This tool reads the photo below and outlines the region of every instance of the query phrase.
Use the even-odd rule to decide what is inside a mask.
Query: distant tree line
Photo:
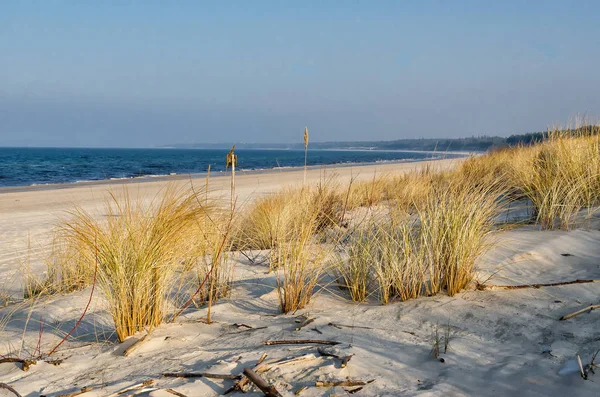
[[[530,145],[548,139],[549,132],[535,132],[504,137],[483,135],[464,138],[446,138],[440,139],[430,138],[401,139],[389,141],[353,141],[313,142],[309,144],[309,149],[340,149],[355,150],[359,149],[366,150],[410,150],[443,152],[448,151],[468,151],[481,152],[497,148],[520,145]],[[304,143],[281,144],[253,143],[237,143],[237,148],[242,149],[289,149],[304,150]],[[581,135],[600,134],[600,126],[589,125],[573,129],[569,129],[558,132],[574,135]],[[207,144],[175,145],[175,147],[188,148],[223,149],[232,147],[230,143],[221,144]]]

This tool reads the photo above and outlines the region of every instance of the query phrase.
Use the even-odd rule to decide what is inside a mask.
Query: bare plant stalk
[[[219,261],[224,250],[225,245],[233,222],[234,211],[232,211],[227,227],[225,231],[220,245],[212,261],[211,267],[200,284],[196,290],[188,300],[176,314],[171,318],[170,322],[174,322],[188,306],[192,303],[194,299],[202,289],[207,281],[211,276]],[[210,312],[210,305],[211,301],[209,301],[209,314]],[[233,209],[236,207],[234,202]]]
[[[305,149],[304,164],[304,171],[303,186],[306,185],[307,169],[307,154],[309,138],[308,129],[309,128],[305,127],[304,134],[304,145]]]
[[[96,250],[95,255],[96,261],[95,268],[92,286],[89,298],[86,306],[81,316],[73,327],[65,337],[48,353],[48,357],[52,355],[65,341],[74,331],[80,324],[88,309],[91,303],[93,295],[95,289],[98,267],[98,248],[96,244]]]

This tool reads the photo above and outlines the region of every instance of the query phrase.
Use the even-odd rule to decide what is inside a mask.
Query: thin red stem
[[[74,331],[78,327],[86,313],[91,303],[93,295],[95,289],[97,273],[98,269],[98,249],[96,241],[96,246],[95,259],[96,263],[95,264],[95,268],[92,287],[90,294],[89,299],[85,308],[81,316],[78,320],[74,326],[64,338],[48,353],[48,357],[52,355],[66,340]]]

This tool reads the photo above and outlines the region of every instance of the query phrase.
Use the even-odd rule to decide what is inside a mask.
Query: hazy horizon
[[[600,2],[582,1],[571,4],[559,1],[503,2],[487,4],[474,1],[365,2],[306,1],[300,4],[283,2],[201,2],[185,1],[169,4],[157,1],[131,2],[22,1],[3,4],[0,22],[0,147],[155,147],[179,144],[243,142],[300,143],[305,125],[309,127],[312,141],[362,141],[509,135],[540,131],[555,123],[564,124],[577,115],[600,116],[599,65],[600,26],[596,23]]]

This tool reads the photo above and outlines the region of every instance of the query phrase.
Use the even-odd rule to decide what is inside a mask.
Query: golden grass
[[[501,210],[500,198],[504,192],[502,185],[497,182],[479,186],[468,181],[446,180],[444,184],[435,185],[429,173],[421,173],[408,177],[413,179],[424,178],[424,182],[416,185],[424,188],[418,195],[423,202],[414,202],[414,213],[396,211],[392,208],[387,215],[373,218],[366,224],[352,231],[344,257],[337,265],[337,273],[344,287],[348,289],[352,300],[362,301],[372,294],[376,294],[380,302],[386,304],[396,297],[405,300],[424,295],[432,295],[444,290],[450,295],[457,293],[472,281],[475,270],[475,260],[492,245],[489,236],[494,228],[494,219]],[[370,280],[374,281],[373,286],[369,292]]]
[[[582,209],[597,205],[600,191],[600,137],[596,135],[589,135],[573,136],[560,130],[556,130],[549,133],[549,140],[531,148],[522,148],[519,152],[521,159],[514,162],[513,169],[515,184],[522,192],[523,196],[530,200],[535,209],[536,219],[544,229],[560,228],[568,230],[576,225],[577,216]]]
[[[196,247],[190,243],[190,231],[197,227],[198,221],[206,214],[207,209],[192,191],[168,187],[160,196],[147,205],[139,201],[134,202],[126,191],[120,198],[113,194],[106,204],[106,219],[99,219],[80,209],[72,211],[72,219],[61,225],[61,235],[70,250],[76,253],[81,265],[91,269],[98,265],[98,283],[107,299],[119,341],[143,329],[152,329],[162,322],[165,315],[167,295],[171,288],[175,271],[183,261],[192,261],[198,253]]]
[[[374,175],[372,179],[340,187],[332,178],[300,189],[287,188],[256,200],[237,213],[214,210],[206,197],[189,191],[166,190],[161,198],[146,205],[131,200],[127,194],[120,198],[113,195],[107,206],[107,217],[100,221],[80,209],[73,211],[73,218],[60,227],[55,251],[48,262],[48,280],[32,279],[28,295],[46,289],[68,292],[90,284],[96,258],[98,262],[98,283],[106,295],[120,340],[143,328],[152,328],[161,322],[165,314],[166,296],[174,291],[199,305],[229,295],[234,269],[226,251],[247,250],[270,250],[270,270],[277,271],[277,289],[281,311],[286,313],[301,309],[309,303],[323,276],[330,271],[348,291],[352,300],[363,302],[374,294],[384,305],[396,299],[405,300],[441,292],[453,295],[468,287],[473,280],[477,259],[493,245],[496,220],[505,203],[524,198],[535,208],[536,220],[545,228],[573,228],[582,209],[595,207],[600,201],[600,139],[597,134],[581,129],[578,134],[556,130],[549,132],[549,139],[536,145],[508,148],[469,158],[450,171],[441,171],[430,165],[399,176]],[[366,222],[356,223],[349,212],[362,209],[370,214]],[[333,246],[343,249],[333,268],[329,267]],[[333,227],[336,234],[333,243],[321,237]]]

